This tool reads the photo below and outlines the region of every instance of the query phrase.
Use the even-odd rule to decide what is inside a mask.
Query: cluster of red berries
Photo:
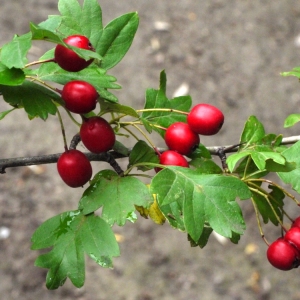
[[[192,153],[200,143],[200,139],[199,135],[213,135],[219,132],[224,122],[224,115],[220,110],[212,105],[203,103],[194,106],[188,114],[187,117],[187,123],[181,122],[175,122],[167,128],[165,135],[165,142],[169,149],[160,155],[160,164],[185,167],[189,167],[189,163],[184,156]],[[158,172],[160,169],[156,169]]]
[[[283,270],[290,270],[296,268],[300,265],[300,218],[299,216],[292,224],[291,228],[288,230],[284,236],[279,238],[271,244],[268,248],[267,253],[267,257],[270,263],[276,268]]]
[[[115,135],[114,131],[108,122],[101,117],[97,116],[86,118],[84,115],[95,109],[97,103],[98,95],[97,91],[94,86],[85,81],[73,80],[64,85],[63,89],[59,91],[67,109],[72,112],[81,115],[83,121],[80,130],[81,141],[90,152],[97,153],[106,152],[113,148],[115,141]],[[92,175],[92,170],[91,163],[81,151],[73,149],[65,151],[60,157],[57,163],[57,168],[61,177],[66,184],[72,187],[78,187],[82,186],[89,181]],[[80,57],[72,50],[67,48],[62,45],[57,45],[55,49],[54,60],[62,69],[72,72],[76,72],[85,68],[91,64],[92,60],[87,61]],[[74,35],[64,39],[65,43],[82,49],[93,50],[93,48],[86,36]]]

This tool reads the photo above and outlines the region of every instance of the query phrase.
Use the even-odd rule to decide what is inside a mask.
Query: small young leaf
[[[275,152],[260,152],[254,151],[251,153],[251,157],[258,168],[260,170],[264,170],[266,166],[266,161],[268,160],[272,160],[277,163],[283,165],[285,165],[286,161],[284,157],[280,154]]]
[[[240,150],[248,147],[252,144],[254,144],[262,139],[265,135],[265,131],[263,126],[261,122],[259,122],[257,118],[254,116],[250,116],[245,125],[243,132],[241,136],[240,143],[244,143],[240,146]]]
[[[291,70],[293,71],[283,72],[280,74],[285,77],[290,76],[294,76],[298,78],[300,78],[300,68],[298,67],[294,68]]]
[[[8,114],[14,110],[16,109],[15,108],[1,112],[0,113],[0,120],[1,120]]]
[[[113,67],[120,62],[127,52],[131,45],[139,24],[139,19],[138,14],[136,12],[123,15],[111,21],[104,29],[100,39],[97,45],[93,45],[96,46],[96,52],[102,56],[101,67],[107,70]]]
[[[133,108],[129,106],[122,105],[120,104],[107,102],[100,99],[99,101],[101,108],[101,112],[104,113],[110,113],[115,112],[113,113],[118,113],[134,117],[138,118],[139,116],[134,108]]]
[[[85,215],[95,211],[103,206],[102,211],[102,218],[106,220],[111,225],[117,223],[120,227],[125,224],[128,214],[135,210],[135,205],[147,207],[154,201],[146,185],[134,177],[121,177],[111,170],[103,170],[96,174],[91,183],[90,187],[86,189],[79,203],[79,210],[80,208]]]
[[[229,171],[232,173],[236,165],[241,159],[246,157],[250,155],[251,153],[251,151],[244,151],[236,153],[235,153],[231,155],[227,158],[226,162],[228,166]]]
[[[285,119],[284,124],[284,128],[292,127],[293,126],[300,121],[300,114],[292,114],[290,115]]]
[[[172,110],[179,110],[185,112],[189,111],[192,103],[191,96],[182,96],[169,100],[166,96],[164,90],[160,90],[148,89],[146,92],[146,101],[144,109],[171,109],[168,111],[146,111],[142,113],[142,119],[146,120],[154,125],[160,126],[164,128],[168,128],[172,124],[175,122],[186,122],[186,115],[172,111]],[[165,131],[157,127],[153,126],[153,130],[157,131],[164,138]]]
[[[153,148],[148,145],[145,141],[141,140],[136,143],[131,152],[129,158],[129,166],[127,167],[134,165],[138,163],[159,163],[159,159],[155,152]],[[154,168],[146,164],[145,166],[141,165],[143,166],[138,166],[138,170],[146,171],[151,169]]]

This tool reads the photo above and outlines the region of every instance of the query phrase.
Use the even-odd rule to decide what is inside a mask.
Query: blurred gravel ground
[[[122,14],[131,11],[138,11],[140,16],[140,27],[131,49],[120,65],[109,72],[117,77],[123,89],[117,93],[121,103],[142,107],[146,88],[158,86],[159,72],[165,68],[168,78],[168,92],[170,96],[183,86],[193,98],[194,102],[208,102],[220,107],[224,111],[226,119],[224,127],[218,136],[201,139],[205,145],[220,145],[236,143],[247,118],[254,113],[265,125],[268,132],[282,133],[286,136],[298,133],[298,128],[283,130],[283,122],[287,115],[299,111],[299,84],[295,78],[282,78],[279,73],[300,65],[300,2],[295,0],[285,1],[236,1],[203,1],[181,0],[177,1],[147,0],[110,1],[102,0],[101,4],[105,23]],[[156,226],[149,221],[140,219],[136,224],[128,224],[123,228],[114,229],[122,237],[121,248],[121,257],[116,259],[114,271],[103,269],[87,258],[86,285],[80,289],[74,288],[69,281],[61,288],[55,291],[48,291],[44,286],[46,271],[32,266],[39,252],[30,251],[30,238],[33,232],[43,221],[63,211],[76,208],[82,190],[69,189],[61,181],[56,172],[55,165],[48,165],[33,172],[27,168],[8,169],[6,174],[0,176],[0,230],[7,227],[10,231],[8,238],[0,240],[0,299],[40,299],[123,300],[220,299],[224,300],[281,299],[300,299],[298,270],[287,272],[277,271],[268,264],[265,255],[266,247],[261,240],[250,203],[242,203],[248,228],[239,245],[220,244],[213,236],[205,249],[190,248],[185,235],[172,229],[168,225]],[[46,122],[35,120],[28,122],[23,112],[15,112],[0,122],[0,153],[3,158],[62,152],[62,143],[58,121],[53,116]],[[1,45],[10,40],[15,33],[21,34],[28,31],[29,20],[38,23],[51,14],[57,14],[57,2],[52,0],[0,0]],[[30,54],[30,60],[36,59],[52,45],[45,43],[36,43]],[[275,239],[279,234],[279,229],[265,226],[268,240]],[[75,133],[72,125],[67,124],[67,133],[70,137]],[[0,111],[8,109],[3,100],[0,104]],[[102,168],[101,163],[93,163],[95,168]],[[158,146],[164,144],[158,140]]]

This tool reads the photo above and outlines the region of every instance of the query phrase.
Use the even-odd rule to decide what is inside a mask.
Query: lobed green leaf
[[[134,177],[121,177],[111,170],[103,170],[96,174],[92,181],[90,186],[85,191],[79,203],[79,209],[81,209],[84,214],[92,213],[102,207],[102,217],[108,224],[112,225],[116,223],[120,226],[124,225],[129,214],[135,210],[135,205],[147,207],[154,201],[146,185],[136,178]]]

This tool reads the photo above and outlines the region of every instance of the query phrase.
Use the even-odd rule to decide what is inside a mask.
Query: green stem
[[[136,167],[143,166],[147,166],[156,167],[163,168],[167,167],[165,165],[161,165],[156,163],[148,163],[144,162],[146,163],[139,163],[135,164],[130,167],[124,172],[124,176],[128,176],[128,175],[131,171],[133,169]]]
[[[251,198],[251,199],[255,212],[257,222],[259,230],[260,233],[262,238],[267,245],[269,246],[269,242],[267,241],[263,232],[261,222],[259,216],[259,212],[256,204],[252,197]]]
[[[52,59],[39,60],[41,61],[36,61],[26,64],[24,68],[26,68],[36,65],[49,62],[55,62],[54,58],[50,58]]]
[[[140,129],[137,125],[133,124],[133,125],[145,138],[154,150],[157,151],[157,148],[154,144],[144,132],[144,131]]]
[[[250,191],[254,192],[263,197],[264,197],[267,202],[272,210],[272,211],[278,222],[280,224],[284,231],[288,231],[287,230],[284,225],[282,221],[278,215],[269,199],[268,194],[265,190],[259,187],[253,183],[249,182],[248,181],[249,187]],[[252,187],[250,187],[249,184],[250,185],[254,186]]]
[[[63,139],[65,151],[68,151],[68,149],[66,137],[65,131],[61,115],[58,109],[57,108],[57,113],[60,124],[63,137]]]
[[[186,115],[190,114],[187,112],[182,111],[170,108],[151,108],[149,109],[142,109],[136,110],[137,113],[144,112],[172,112],[181,114]]]
[[[264,182],[277,187],[279,189],[288,197],[292,199],[297,205],[298,206],[300,206],[300,202],[296,199],[296,197],[287,191],[279,185],[272,181],[267,179],[261,178],[257,179],[252,179],[248,181],[247,179],[245,182],[251,182],[249,181],[256,182]]]
[[[48,88],[56,92],[58,92],[58,89],[54,87],[39,79],[35,77],[28,75],[26,75],[26,78],[33,80],[31,81],[36,81],[42,84]]]

